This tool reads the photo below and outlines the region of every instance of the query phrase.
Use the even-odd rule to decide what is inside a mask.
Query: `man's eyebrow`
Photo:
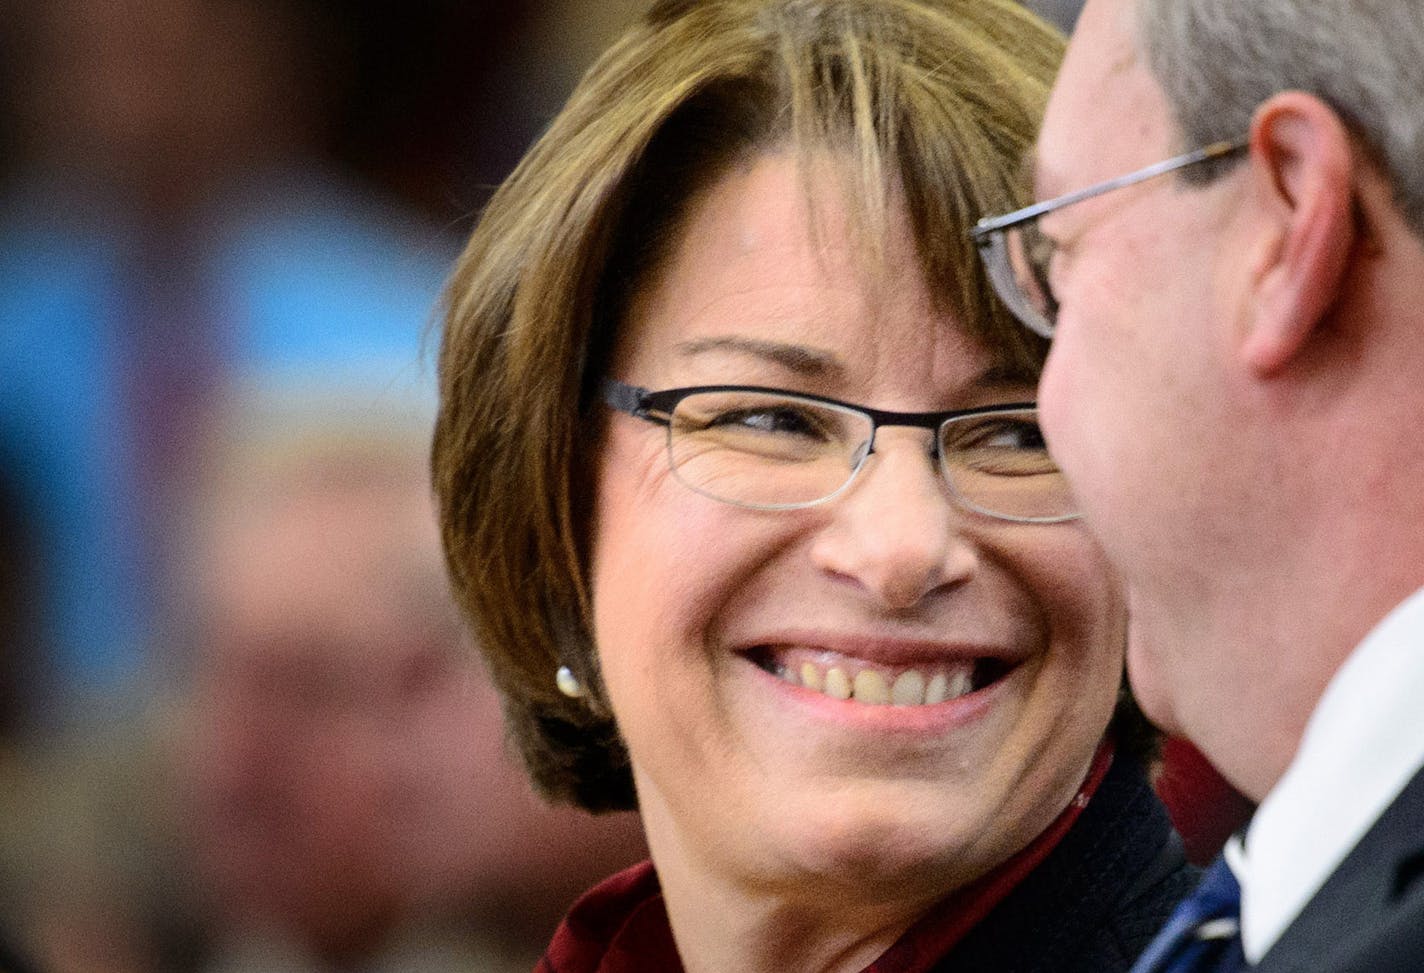
[[[676,347],[677,354],[688,357],[711,353],[729,353],[746,355],[771,362],[795,373],[810,377],[836,377],[844,372],[844,366],[834,353],[807,346],[774,341],[733,336],[723,336],[681,342]]]

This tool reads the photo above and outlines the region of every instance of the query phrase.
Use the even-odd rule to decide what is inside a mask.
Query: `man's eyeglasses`
[[[652,391],[610,379],[603,382],[602,396],[609,407],[666,427],[668,460],[674,476],[693,491],[729,504],[764,510],[796,509],[826,502],[847,489],[874,450],[876,430],[884,426],[910,426],[934,432],[930,453],[953,494],[967,509],[1013,522],[1052,523],[1077,517],[1064,477],[1048,455],[1033,402],[937,412],[905,413],[877,410],[825,397],[754,386],[701,386]]]
[[[1219,142],[1125,175],[1000,216],[983,218],[971,231],[990,279],[1001,300],[1027,327],[1046,338],[1052,338],[1059,306],[1049,283],[1049,269],[1054,250],[1053,242],[1039,230],[1038,221],[1044,216],[1069,205],[1191,166],[1231,157],[1245,150],[1249,143],[1244,139]]]

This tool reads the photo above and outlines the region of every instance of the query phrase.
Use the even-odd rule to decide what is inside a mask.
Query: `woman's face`
[[[695,493],[670,474],[663,426],[611,412],[599,461],[592,565],[595,633],[610,701],[628,746],[642,812],[659,869],[698,868],[765,888],[824,889],[828,880],[868,893],[939,895],[996,866],[1042,831],[1073,798],[1112,713],[1121,675],[1125,611],[1099,551],[1076,524],[1028,525],[991,520],[955,505],[929,454],[929,431],[902,427],[882,428],[868,463],[850,489],[818,507],[770,511],[739,508]],[[671,257],[635,300],[614,359],[612,377],[652,389],[711,384],[752,384],[820,394],[886,410],[929,411],[1032,399],[1034,388],[999,377],[989,358],[933,300],[920,273],[905,213],[893,216],[883,262],[874,263],[852,242],[833,165],[811,169],[811,207],[793,153],[766,154],[727,175],[696,199]],[[828,695],[835,668],[856,686],[859,672],[877,673],[888,687],[910,669],[965,695],[930,705],[883,705]],[[811,668],[823,690],[781,677]]]

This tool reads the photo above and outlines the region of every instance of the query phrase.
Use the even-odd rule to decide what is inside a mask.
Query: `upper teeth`
[[[914,668],[904,669],[893,674],[872,668],[861,668],[852,675],[852,667],[845,664],[832,664],[806,660],[796,663],[776,665],[772,671],[785,681],[842,700],[852,699],[863,704],[907,706],[932,705],[959,698],[973,689],[972,662],[948,664],[940,667],[927,676],[924,670]]]

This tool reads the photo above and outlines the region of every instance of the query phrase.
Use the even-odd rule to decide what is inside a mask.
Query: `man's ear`
[[[1334,111],[1316,96],[1294,91],[1277,94],[1262,104],[1255,113],[1250,134],[1250,199],[1244,203],[1260,207],[1269,231],[1253,271],[1253,307],[1249,330],[1239,347],[1246,365],[1263,378],[1274,374],[1292,360],[1333,305],[1341,286],[1357,233],[1354,204],[1354,156],[1349,132]]]

